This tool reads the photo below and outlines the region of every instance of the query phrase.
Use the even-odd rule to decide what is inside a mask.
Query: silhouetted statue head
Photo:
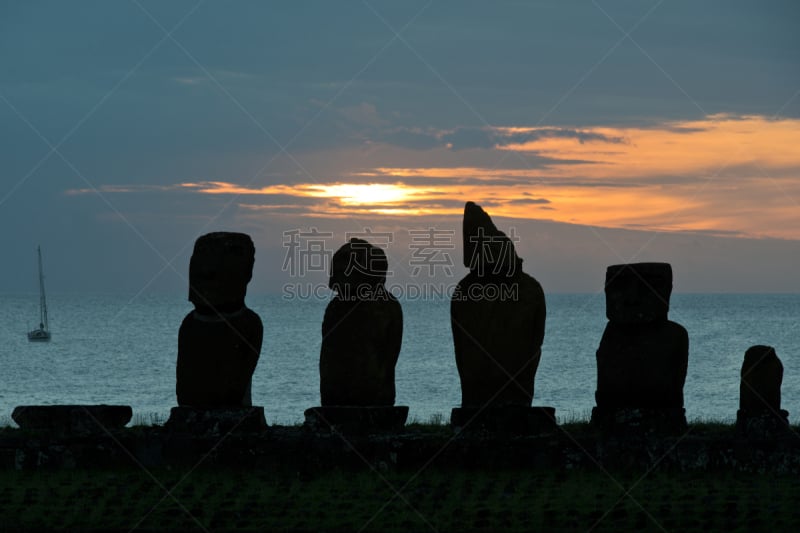
[[[511,276],[521,271],[522,260],[517,256],[513,242],[501,231],[497,229],[490,217],[481,207],[472,202],[467,202],[464,211],[462,231],[464,255],[463,260],[464,266],[480,276]]]
[[[252,276],[255,252],[254,244],[248,234],[228,232],[214,232],[199,237],[195,243],[189,269],[189,299],[198,310],[215,310],[221,312],[238,310],[244,306],[247,285]]]
[[[338,249],[333,256],[331,264],[331,273],[328,287],[342,296],[354,297],[371,292],[385,284],[388,262],[384,251],[365,240],[352,237],[349,242]]]
[[[667,320],[669,308],[669,303],[672,287],[672,270],[669,263],[633,263],[608,266],[605,285],[606,303],[606,315],[609,320],[618,323],[644,323]]]

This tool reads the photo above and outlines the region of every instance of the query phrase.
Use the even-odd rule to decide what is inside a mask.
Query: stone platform
[[[788,411],[782,409],[777,412],[766,411],[754,412],[741,409],[737,411],[736,430],[737,436],[746,438],[765,439],[769,439],[783,436],[789,433],[790,429],[788,418]]]
[[[595,472],[599,464],[605,468],[657,468],[662,471],[753,472],[758,471],[800,475],[800,442],[794,426],[784,435],[770,439],[736,437],[733,425],[708,427],[691,425],[689,434],[668,435],[632,431],[622,434],[607,433],[588,423],[572,423],[556,431],[534,435],[456,430],[448,426],[409,425],[397,431],[380,431],[344,434],[327,431],[313,431],[301,426],[270,426],[263,431],[204,434],[195,431],[181,433],[158,426],[138,426],[107,433],[61,436],[41,435],[17,428],[0,428],[0,469],[30,470],[51,469],[138,469],[140,464],[149,468],[230,468],[252,472],[260,470],[267,480],[277,471],[289,472],[293,479],[322,472],[345,472],[366,470],[416,472],[430,466],[448,472],[503,469],[540,471],[550,469],[560,471],[583,468]]]
[[[533,407],[517,405],[508,406],[488,407],[484,408],[476,407],[463,407],[453,408],[451,412],[451,426],[457,431],[483,431],[502,434],[531,435],[555,431],[557,427],[555,417],[555,407]]]
[[[317,431],[361,432],[399,430],[404,427],[408,414],[409,406],[319,406],[307,409],[304,413],[305,419],[304,425],[308,428]]]
[[[16,407],[13,411],[12,418],[23,430],[47,433],[54,435],[89,435],[122,429],[132,419],[132,407],[123,405],[28,405]]]
[[[163,426],[166,430],[177,433],[188,433],[202,435],[219,435],[232,432],[241,433],[252,433],[266,431],[267,425],[263,407],[257,406],[244,407],[200,408],[184,406],[178,406],[171,409],[170,417]]]
[[[592,409],[591,425],[607,433],[630,435],[645,435],[649,434],[672,435],[678,435],[686,432],[688,428],[684,408],[604,408],[596,407]]]

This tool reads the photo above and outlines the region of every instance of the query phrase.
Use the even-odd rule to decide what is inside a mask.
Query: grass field
[[[796,476],[726,470],[680,472],[668,469],[607,471],[600,467],[505,469],[456,468],[439,465],[371,470],[367,465],[345,470],[334,467],[320,470],[280,464],[275,468],[244,469],[205,465],[197,469],[160,467],[149,471],[135,467],[107,469],[0,470],[0,531],[65,529],[73,531],[215,531],[238,530],[261,531],[800,531],[800,479]],[[696,421],[689,426],[693,435],[725,440],[734,434],[732,425],[712,421]],[[414,422],[405,428],[407,432],[447,443],[452,433],[447,424]],[[584,421],[565,421],[560,430],[580,438],[593,434]],[[7,428],[0,433],[19,436],[18,430]],[[302,432],[301,428],[286,428],[287,433]],[[130,431],[149,431],[143,425]],[[794,434],[800,435],[800,428],[793,426]]]
[[[72,530],[150,530],[389,531],[795,531],[800,530],[800,479],[735,473],[697,474],[653,472],[609,473],[598,471],[543,472],[539,471],[453,472],[426,469],[421,472],[329,472],[307,480],[288,473],[232,470],[160,471],[8,471],[0,473],[0,530],[66,528]]]

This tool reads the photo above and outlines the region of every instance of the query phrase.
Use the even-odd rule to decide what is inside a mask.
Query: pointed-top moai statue
[[[781,408],[781,387],[783,375],[783,366],[773,347],[761,345],[751,346],[746,352],[741,370],[740,395],[740,405],[737,414],[737,431],[742,435],[757,437],[770,437],[788,429],[788,412]]]
[[[606,425],[613,424],[614,420],[624,423],[623,418],[644,416],[653,419],[643,423],[653,428],[679,432],[686,425],[684,412],[683,389],[687,371],[689,343],[686,329],[668,319],[669,303],[672,287],[672,269],[668,263],[635,263],[608,266],[605,287],[607,324],[597,351],[597,375],[596,406],[592,416],[593,421]]]
[[[487,213],[473,202],[467,202],[464,209],[463,228],[464,265],[471,271],[458,283],[451,300],[451,323],[456,359],[462,390],[462,407],[453,410],[451,423],[459,427],[479,410],[491,417],[498,416],[497,412],[486,411],[485,407],[511,407],[530,408],[534,393],[534,380],[539,363],[545,330],[546,308],[544,292],[538,281],[522,271],[522,260],[518,257],[512,240],[504,233],[498,230]]]
[[[352,429],[358,426],[369,426],[374,428],[403,426],[408,411],[408,407],[395,407],[395,368],[402,344],[403,320],[401,305],[385,286],[388,264],[384,251],[362,239],[352,238],[333,255],[329,286],[335,293],[325,312],[322,327],[322,340],[319,365],[320,379],[321,407],[308,409],[305,414],[308,424],[314,426],[334,426]]]
[[[189,268],[189,299],[196,308],[184,318],[179,331],[176,390],[179,406],[202,408],[243,407],[251,406],[251,381],[261,350],[263,327],[260,317],[245,305],[246,287],[252,276],[255,254],[255,249],[251,238],[244,233],[216,232],[199,237],[196,241]]]

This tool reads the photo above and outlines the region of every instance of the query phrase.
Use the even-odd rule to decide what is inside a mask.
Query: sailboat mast
[[[44,278],[42,264],[41,250],[40,246],[37,246],[39,275],[40,295],[40,322],[46,332],[49,329],[48,324],[44,283]]]

